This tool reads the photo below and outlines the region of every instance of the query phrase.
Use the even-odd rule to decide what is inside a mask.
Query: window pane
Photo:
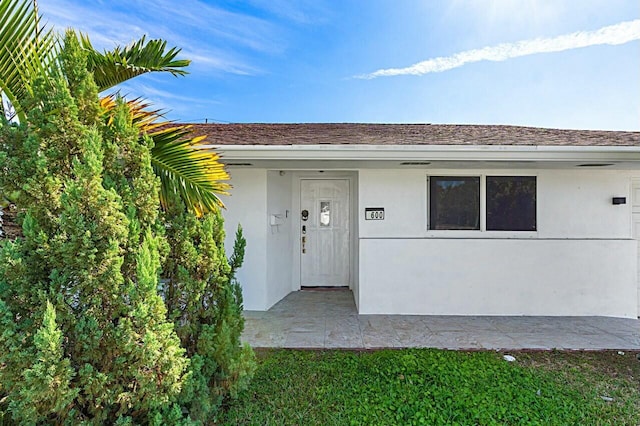
[[[524,231],[536,231],[536,177],[493,176],[487,176],[487,230]]]
[[[320,226],[323,227],[329,227],[331,223],[331,210],[330,201],[321,201],[320,204]]]
[[[430,229],[437,230],[480,230],[479,195],[479,177],[430,177]]]

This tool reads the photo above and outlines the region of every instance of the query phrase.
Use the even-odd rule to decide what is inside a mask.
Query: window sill
[[[425,234],[425,238],[448,238],[457,239],[461,238],[468,239],[535,239],[539,236],[538,231],[483,231],[477,230],[473,231],[463,230],[427,230]]]

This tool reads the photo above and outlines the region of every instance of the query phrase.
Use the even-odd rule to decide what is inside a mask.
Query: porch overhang
[[[247,167],[281,169],[328,169],[385,168],[416,168],[423,169],[462,168],[566,168],[595,166],[599,169],[610,169],[621,170],[640,169],[640,146],[567,146],[455,145],[343,145],[318,144],[320,145],[202,145],[221,154],[222,162],[231,167]]]

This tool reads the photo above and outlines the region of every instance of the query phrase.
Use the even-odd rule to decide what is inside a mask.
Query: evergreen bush
[[[65,423],[107,424],[205,422],[219,406],[222,399],[240,388],[253,371],[253,353],[239,344],[242,323],[240,290],[224,254],[221,214],[214,213],[200,220],[184,212],[183,206],[177,203],[173,215],[159,218],[159,183],[150,164],[151,139],[139,138],[126,103],[120,99],[115,109],[107,113],[100,108],[97,91],[76,36],[67,34],[57,78],[34,78],[26,122],[16,125],[3,121],[0,125],[0,191],[12,193],[21,210],[23,238],[3,242],[0,251],[0,420],[28,424]],[[200,242],[192,244],[195,258],[177,253],[167,242],[161,220],[177,219],[177,225],[166,222],[171,243],[196,232]],[[167,261],[165,272],[172,275],[162,289],[158,279],[163,258]],[[184,231],[176,238],[172,232],[186,227],[198,231]],[[200,305],[188,298],[201,297]],[[191,295],[192,286],[201,289]]]
[[[236,236],[233,253],[229,261],[226,257],[224,243],[225,236],[222,215],[218,212],[208,213],[201,219],[186,211],[180,200],[176,199],[166,214],[167,224],[167,238],[170,249],[165,267],[163,289],[170,318],[175,324],[176,331],[191,360],[190,373],[181,395],[181,405],[187,410],[192,419],[203,420],[212,418],[226,396],[235,396],[239,390],[245,388],[255,369],[254,355],[250,347],[240,345],[240,335],[244,326],[241,289],[235,278],[235,271],[242,265],[246,243],[239,226]]]

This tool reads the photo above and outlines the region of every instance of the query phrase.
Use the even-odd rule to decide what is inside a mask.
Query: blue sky
[[[128,43],[142,36],[167,39],[170,45],[184,49],[180,57],[193,60],[187,77],[177,78],[161,74],[143,76],[122,86],[125,94],[144,97],[167,111],[167,118],[190,122],[331,122],[506,124],[561,128],[640,130],[640,3],[636,0],[465,0],[289,0],[204,1],[176,0],[39,0],[39,8],[49,25],[61,30],[70,26],[89,34],[95,46],[101,49]]]

